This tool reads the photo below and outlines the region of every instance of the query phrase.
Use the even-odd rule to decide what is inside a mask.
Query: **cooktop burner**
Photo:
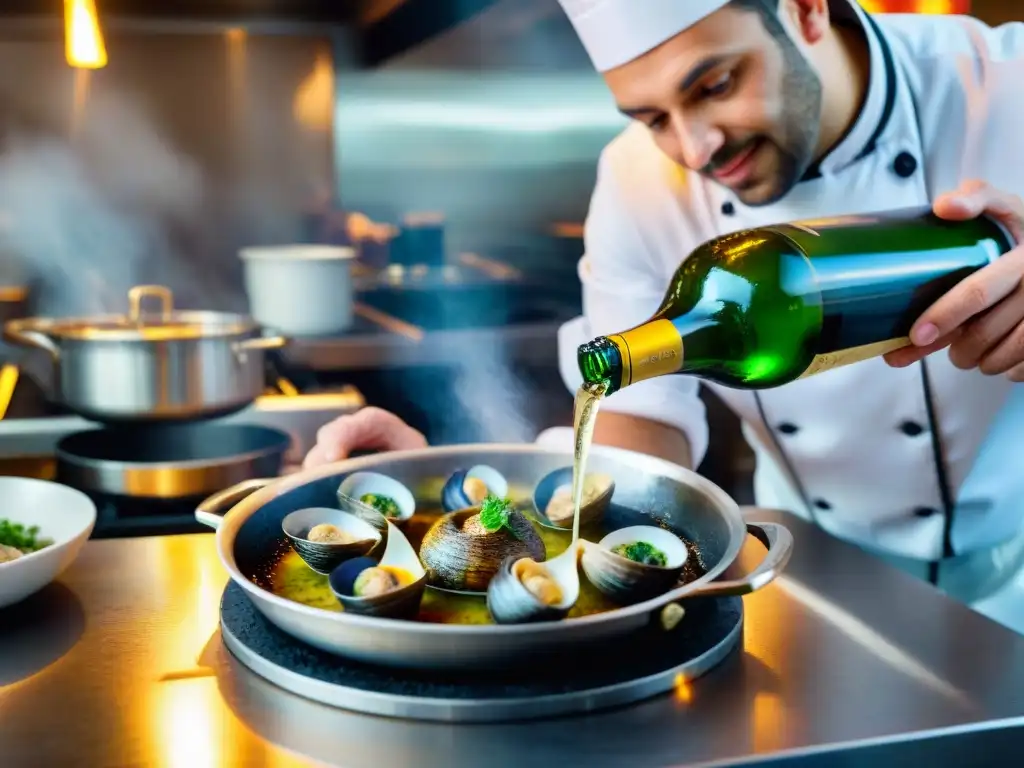
[[[91,538],[97,539],[188,534],[195,533],[212,533],[211,529],[195,520],[195,509],[205,497],[169,499],[136,498],[91,492],[86,492],[97,506],[97,521]]]
[[[624,705],[662,694],[709,672],[741,643],[743,622],[742,598],[700,599],[686,602],[686,614],[677,628],[667,633],[656,624],[615,641],[613,655],[604,644],[592,650],[576,649],[570,654],[549,655],[528,667],[485,674],[478,672],[429,672],[380,667],[348,660],[317,650],[290,637],[265,620],[239,585],[230,582],[221,602],[221,629],[225,645],[244,665],[277,686],[320,703],[370,714],[422,720],[457,722],[491,722],[545,718]]]

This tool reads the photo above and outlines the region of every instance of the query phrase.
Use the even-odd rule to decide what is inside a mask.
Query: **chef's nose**
[[[677,161],[694,171],[699,171],[705,168],[725,142],[725,138],[722,131],[712,126],[696,121],[676,120],[675,125],[675,131],[678,150]]]

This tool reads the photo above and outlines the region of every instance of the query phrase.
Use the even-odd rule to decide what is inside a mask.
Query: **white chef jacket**
[[[635,326],[655,313],[678,263],[703,241],[737,230],[775,222],[926,206],[967,179],[980,178],[1009,193],[1024,194],[1024,23],[993,28],[966,16],[868,15],[851,3],[849,20],[864,27],[870,46],[871,75],[868,95],[858,120],[839,145],[782,200],[766,207],[746,207],[725,188],[676,165],[658,151],[644,125],[631,124],[603,150],[585,230],[585,254],[579,263],[584,315],[563,326],[559,335],[560,369],[571,392],[581,384],[575,353],[580,342]],[[756,453],[755,492],[757,505],[786,509],[812,519],[832,534],[895,555],[929,561],[993,546],[1017,534],[1024,516],[1024,456],[1018,447],[1024,438],[1024,391],[1004,378],[954,368],[944,350],[906,369],[892,369],[881,359],[869,360],[761,392],[742,391],[703,381],[742,419],[744,435]],[[708,427],[696,377],[677,375],[637,383],[610,396],[601,408],[669,423],[686,432],[697,464],[708,447]]]

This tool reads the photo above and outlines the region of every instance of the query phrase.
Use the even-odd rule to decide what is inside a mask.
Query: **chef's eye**
[[[726,72],[709,82],[701,86],[699,93],[700,97],[705,98],[713,98],[722,96],[729,92],[733,83],[733,76],[731,72]]]
[[[653,131],[658,132],[665,129],[668,123],[668,117],[665,115],[660,115],[647,122],[648,127]]]

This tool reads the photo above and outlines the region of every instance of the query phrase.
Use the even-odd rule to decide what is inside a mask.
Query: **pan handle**
[[[60,349],[53,339],[44,330],[40,329],[39,325],[33,318],[9,320],[3,327],[4,335],[8,340],[24,345],[41,349],[49,353],[56,362],[60,360]]]
[[[277,480],[277,478],[260,478],[246,480],[212,495],[200,502],[196,509],[194,514],[197,521],[215,530],[219,528],[221,522],[229,510],[244,499]]]
[[[686,599],[709,597],[743,596],[759,590],[775,580],[782,572],[786,566],[792,553],[793,539],[791,532],[785,527],[776,523],[763,523],[747,522],[747,532],[759,540],[768,549],[764,559],[756,569],[742,579],[727,581],[711,582],[687,594]],[[685,609],[680,603],[670,602],[656,613],[662,628],[666,631],[671,631],[679,624],[685,614]]]
[[[279,335],[277,336],[259,336],[238,341],[232,344],[232,350],[240,363],[245,363],[249,351],[268,351],[280,349],[288,345],[290,339]]]
[[[259,336],[246,339],[234,343],[233,346],[236,352],[252,350],[274,350],[282,348],[288,345],[289,339],[283,336]]]
[[[690,593],[686,598],[699,597],[743,596],[762,589],[777,578],[785,568],[791,555],[793,546],[793,536],[787,528],[777,523],[763,523],[747,522],[747,531],[761,542],[767,549],[766,557],[755,570],[741,579],[730,581],[711,582]]]

